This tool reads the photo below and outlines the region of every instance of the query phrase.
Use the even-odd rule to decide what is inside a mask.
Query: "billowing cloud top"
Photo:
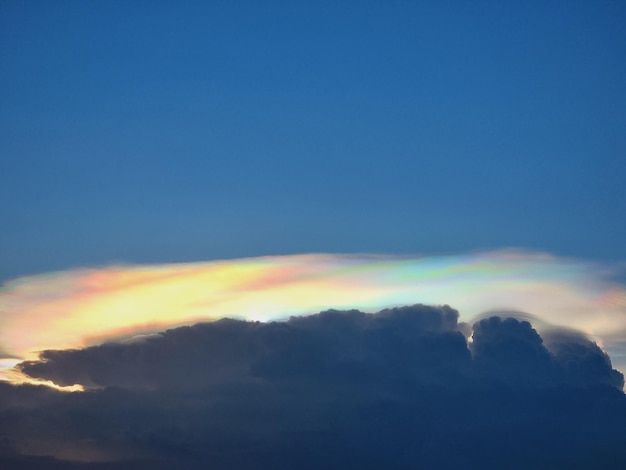
[[[626,396],[622,393],[623,375],[612,369],[608,356],[582,333],[552,327],[543,338],[525,319],[488,317],[473,324],[473,342],[467,343],[468,324],[458,323],[459,313],[451,307],[414,305],[373,312],[332,310],[279,322],[261,322],[227,319],[175,328],[136,341],[107,343],[76,350],[45,351],[39,360],[23,362],[19,367],[29,376],[63,385],[78,383],[85,387],[84,393],[64,393],[45,387],[0,383],[0,468],[70,468],[244,469],[395,468],[623,468],[626,461]]]
[[[546,322],[571,327],[593,336],[606,347],[618,349],[626,330],[626,297],[624,288],[610,280],[608,270],[596,264],[521,251],[499,251],[455,256],[421,257],[402,257],[363,255],[305,255],[255,258],[229,261],[160,265],[122,266],[74,270],[20,278],[6,284],[0,291],[0,349],[5,353],[0,365],[5,367],[4,378],[12,378],[7,369],[22,360],[35,358],[41,350],[74,348],[99,343],[106,339],[157,331],[168,327],[227,317],[255,320],[281,319],[294,315],[305,315],[329,308],[357,308],[372,311],[382,308],[417,303],[454,305],[466,321],[488,310],[519,310],[531,313]]]

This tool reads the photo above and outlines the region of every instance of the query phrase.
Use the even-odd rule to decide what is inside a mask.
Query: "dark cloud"
[[[52,468],[61,461],[79,468],[443,468],[455,466],[486,468],[622,467],[626,462],[626,400],[622,392],[623,378],[600,347],[579,333],[553,329],[542,338],[527,320],[495,317],[482,319],[473,326],[473,337],[469,347],[467,325],[458,323],[458,314],[453,308],[416,305],[369,314],[354,310],[345,312],[333,311],[271,323],[225,320],[169,330],[138,342],[105,344],[80,350],[43,352],[41,360],[21,364],[24,373],[63,385],[81,383],[89,389],[83,393],[61,393],[44,387],[0,385],[0,460],[17,468]]]
[[[509,384],[520,387],[535,387],[553,384],[559,380],[552,357],[544,345],[542,339],[528,321],[509,318],[492,317],[480,321],[474,324],[471,348],[475,369],[477,373],[489,378],[503,381]]]
[[[610,385],[622,390],[624,383],[624,377],[620,372],[613,370],[609,356],[592,341],[580,332],[564,329],[553,329],[543,333],[545,343],[562,374],[562,380],[568,383],[583,386],[589,383],[600,383]]]

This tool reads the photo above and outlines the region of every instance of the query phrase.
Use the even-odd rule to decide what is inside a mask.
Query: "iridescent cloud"
[[[548,323],[575,328],[593,336],[606,348],[620,356],[626,336],[626,289],[612,280],[606,267],[593,263],[522,251],[497,251],[453,256],[407,257],[368,255],[328,255],[320,254],[255,258],[226,261],[160,265],[116,266],[94,269],[80,269],[20,278],[5,284],[0,291],[0,351],[4,352],[0,362],[0,374],[6,380],[17,380],[10,367],[23,359],[35,359],[40,350],[77,348],[114,338],[129,337],[174,326],[226,317],[260,320],[276,320],[293,315],[304,315],[331,308],[373,311],[386,307],[420,303],[450,305],[459,310],[464,322],[486,311],[511,310],[527,312]],[[623,368],[619,357],[613,357],[616,365]]]

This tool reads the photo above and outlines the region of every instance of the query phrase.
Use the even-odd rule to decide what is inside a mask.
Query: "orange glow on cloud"
[[[547,255],[517,251],[501,251],[466,255],[417,258],[363,255],[305,255],[255,258],[227,261],[145,266],[114,266],[96,269],[80,269],[20,278],[5,284],[0,291],[0,350],[6,353],[0,364],[0,378],[17,381],[11,367],[20,360],[35,359],[40,350],[77,348],[116,337],[160,330],[174,326],[229,317],[263,321],[313,313],[330,308],[374,311],[386,307],[418,303],[451,305],[460,311],[462,320],[468,321],[482,312],[495,309],[526,311],[547,322],[579,329],[599,339],[607,347],[624,341],[626,330],[626,289],[607,278],[601,266]]]

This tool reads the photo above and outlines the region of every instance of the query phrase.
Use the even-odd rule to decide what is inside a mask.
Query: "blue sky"
[[[384,1],[374,2],[65,2],[3,1],[0,12],[0,278],[117,261],[154,263],[307,252],[443,253],[514,246],[598,260],[626,261],[626,132],[626,4],[617,1],[433,2]]]
[[[344,468],[348,462],[361,468],[507,467],[576,466],[626,468],[624,289],[610,268],[626,265],[626,8],[624,0],[416,1],[243,1],[0,0],[0,466],[27,468],[135,468]],[[392,256],[297,256],[181,265],[168,263],[316,252],[388,254]],[[374,313],[376,309],[417,302],[447,303],[453,307],[415,305]],[[320,309],[356,307],[363,311],[319,313]],[[76,390],[84,393],[63,393],[31,384]],[[189,325],[225,315],[239,318]]]

